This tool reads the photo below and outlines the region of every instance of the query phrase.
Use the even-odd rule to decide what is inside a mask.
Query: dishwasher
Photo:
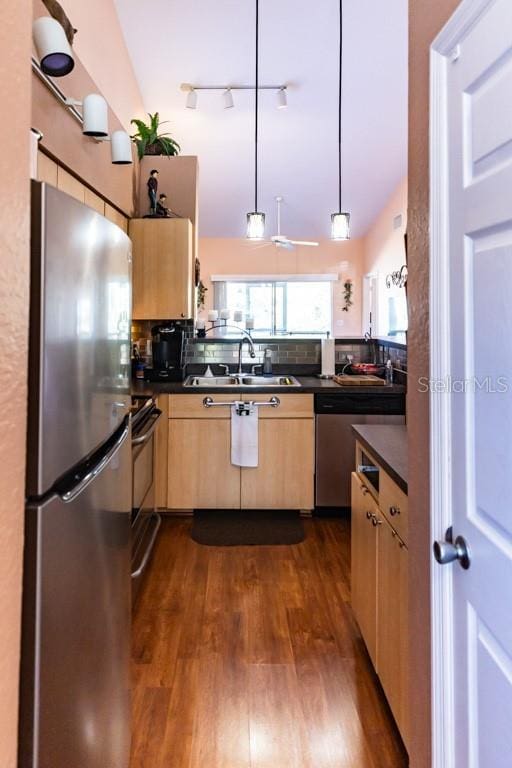
[[[315,507],[319,510],[351,508],[351,474],[355,467],[355,437],[351,429],[352,425],[375,424],[405,424],[405,394],[385,392],[375,393],[336,393],[315,394],[316,461],[315,472]]]

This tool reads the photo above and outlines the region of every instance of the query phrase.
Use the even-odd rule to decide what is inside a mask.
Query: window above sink
[[[211,276],[214,287],[214,307],[219,310],[228,307],[232,312],[239,311],[245,317],[254,318],[254,337],[283,335],[304,336],[321,336],[332,332],[332,283],[338,279],[338,275],[284,275],[280,276]]]

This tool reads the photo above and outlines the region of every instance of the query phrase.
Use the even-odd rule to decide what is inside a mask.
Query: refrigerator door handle
[[[87,487],[103,470],[110,462],[126,440],[130,432],[130,420],[127,419],[125,427],[120,436],[114,444],[100,460],[85,476],[80,479],[74,487],[60,496],[65,503],[73,502]]]

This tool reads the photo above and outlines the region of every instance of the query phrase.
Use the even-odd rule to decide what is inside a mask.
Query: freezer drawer
[[[63,495],[54,495],[45,502],[27,508],[27,519],[24,588],[20,731],[20,768],[128,768],[130,733],[129,665],[131,605],[131,447],[129,421],[124,430],[117,438],[105,459],[78,488],[69,490],[66,503]]]
[[[405,424],[405,415],[343,414],[316,414],[316,462],[315,485],[315,507],[331,508],[350,507],[351,501],[351,474],[355,466],[355,439],[351,427],[355,424]]]

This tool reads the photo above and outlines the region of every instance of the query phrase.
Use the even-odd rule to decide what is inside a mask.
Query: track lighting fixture
[[[40,62],[40,67],[44,73],[53,77],[61,77],[70,73],[74,67],[74,61],[72,51],[63,28],[57,20],[49,16],[42,16],[33,21],[33,40]]]
[[[282,87],[284,88],[279,89],[277,93],[277,101],[278,109],[282,109],[287,107],[288,106],[287,101],[287,97],[286,88]]]
[[[187,95],[186,104],[186,108],[195,110],[197,107],[197,93],[195,89],[191,89]]]
[[[233,91],[255,91],[255,85],[196,85],[188,83],[182,83],[180,87],[186,94],[186,107],[190,109],[197,109],[197,91],[221,91],[224,109],[228,109],[234,107]],[[258,91],[275,91],[277,96],[277,107],[281,109],[287,107],[287,84],[279,85],[258,85]]]
[[[229,109],[234,107],[234,102],[232,92],[230,88],[228,88],[223,94],[223,101],[224,109]]]
[[[331,239],[337,241],[350,239],[350,213],[342,211],[342,94],[343,72],[343,0],[339,0],[339,71],[338,94],[338,212],[331,214]]]

